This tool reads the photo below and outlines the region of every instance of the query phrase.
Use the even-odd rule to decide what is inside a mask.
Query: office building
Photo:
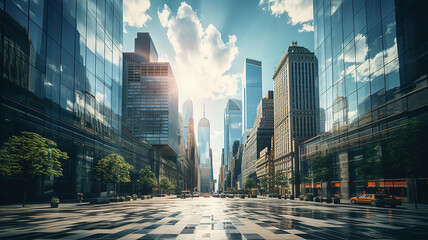
[[[260,157],[260,152],[265,148],[271,149],[271,138],[274,133],[273,122],[274,124],[274,97],[273,91],[268,91],[265,97],[261,99],[259,104],[257,108],[257,113],[255,121],[249,136],[244,144],[241,169],[242,171],[242,181],[244,185],[248,178],[252,178],[257,181],[256,168],[256,162]]]
[[[183,130],[184,134],[185,148],[187,148],[188,129],[189,122],[190,118],[193,118],[193,102],[189,99],[187,99],[183,104],[182,108],[183,118]]]
[[[0,143],[3,144],[11,135],[19,135],[21,131],[32,131],[56,142],[60,150],[66,152],[70,158],[62,162],[63,176],[59,178],[38,178],[28,182],[28,201],[46,201],[55,195],[62,200],[75,199],[77,193],[82,193],[89,198],[98,196],[100,192],[113,190],[111,186],[99,183],[93,173],[93,167],[98,160],[112,153],[120,153],[137,168],[152,162],[151,147],[146,143],[136,142],[134,137],[122,129],[122,50],[123,28],[122,1],[100,1],[95,5],[82,1],[0,1],[1,20],[0,25],[1,32],[0,51],[1,60],[0,75]],[[21,179],[13,177],[1,177],[0,184],[1,189],[0,198],[2,202],[21,202]]]
[[[226,169],[230,170],[230,164],[232,147],[235,140],[240,140],[242,133],[242,118],[241,101],[237,99],[229,99],[227,103],[226,107],[224,111],[224,165]]]
[[[316,86],[314,80],[314,76],[316,73],[316,68],[314,54],[302,46],[298,46],[297,42],[292,42],[278,64],[273,75],[274,87],[274,95],[275,117],[274,123],[275,163],[275,171],[284,173],[286,179],[290,179],[293,171],[299,170],[298,153],[299,145],[304,141],[316,135],[316,107],[317,99]],[[292,189],[288,194],[295,194],[296,186],[287,185]]]
[[[246,58],[244,65],[242,83],[242,132],[241,143],[245,143],[247,136],[249,135],[256,117],[257,115],[257,107],[259,103],[262,98],[262,62],[255,60]]]
[[[204,111],[204,117],[199,120],[198,127],[198,148],[199,158],[200,176],[199,174],[200,182],[200,191],[203,192],[207,192],[207,193],[211,192],[212,184],[212,166],[211,159],[210,136],[210,124],[209,120],[205,116],[205,109]]]
[[[238,176],[241,172],[242,156],[242,146],[239,141],[240,140],[235,140],[232,146],[231,158],[230,171],[230,187],[237,189],[237,188],[236,184],[238,180]]]
[[[178,155],[179,151],[178,101],[178,97],[177,86],[172,69],[169,63],[148,62],[140,61],[141,57],[149,54],[144,54],[143,48],[137,48],[146,45],[144,44],[134,46],[138,52],[132,53],[124,53],[126,81],[124,84],[124,94],[125,100],[124,104],[125,114],[125,126],[138,138],[149,143],[159,150],[164,157],[173,159]],[[149,50],[156,52],[153,43],[148,44]],[[139,35],[135,41],[136,44],[140,42]],[[150,56],[155,55],[151,51]]]
[[[260,156],[256,163],[256,170],[258,182],[262,184],[262,191],[265,193],[269,192],[274,192],[274,182],[275,184],[274,177],[275,173],[274,162],[274,151],[273,149],[269,150],[266,146],[260,153]],[[271,147],[275,145],[271,143]]]
[[[190,174],[190,188],[193,192],[198,190],[199,180],[199,164],[198,149],[196,137],[194,129],[194,123],[193,118],[189,118],[188,131],[188,135],[186,152],[186,156],[188,159],[190,163],[191,168],[190,169],[191,173]]]
[[[323,153],[331,155],[336,167],[332,194],[346,199],[363,191],[373,193],[377,191],[384,191],[412,201],[413,195],[407,192],[414,187],[403,171],[399,171],[392,180],[383,175],[366,181],[355,168],[373,146],[379,146],[380,155],[378,160],[382,160],[384,140],[397,136],[408,120],[417,117],[426,123],[428,104],[428,87],[427,83],[428,69],[428,36],[427,32],[428,20],[427,16],[428,2],[412,0],[381,1],[377,0],[363,1],[314,1],[315,55],[318,60],[319,75],[315,79],[319,87],[319,102],[320,114],[325,113],[325,125],[320,134],[302,145],[300,156],[302,175],[307,175],[310,166],[309,161],[319,154]],[[301,185],[305,192],[321,191],[307,181]],[[426,191],[418,191],[419,202],[428,197]],[[419,181],[417,189],[423,189],[427,187],[426,181]]]

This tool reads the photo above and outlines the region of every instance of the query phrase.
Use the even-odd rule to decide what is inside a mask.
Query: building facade
[[[230,173],[231,183],[230,187],[237,189],[237,185],[238,177],[241,173],[242,155],[242,146],[239,141],[240,140],[235,140],[232,147],[231,158],[231,162]]]
[[[257,115],[257,107],[259,103],[262,98],[262,62],[257,60],[249,59],[247,58],[245,61],[244,66],[242,82],[242,134],[241,143],[245,143],[246,138],[249,134],[252,128]]]
[[[198,150],[200,173],[199,177],[201,182],[199,191],[208,193],[211,192],[212,184],[212,171],[211,166],[212,168],[210,149],[210,121],[204,117],[199,120],[198,126]]]
[[[189,118],[188,131],[188,135],[186,153],[187,158],[189,161],[191,166],[190,171],[191,171],[190,176],[190,188],[193,192],[198,190],[199,178],[199,163],[198,150],[197,141],[194,129],[194,123],[193,118]]]
[[[274,124],[274,97],[273,91],[269,91],[264,98],[262,98],[257,108],[257,116],[255,120],[254,124],[249,136],[244,144],[242,160],[242,181],[244,185],[248,178],[252,178],[257,181],[256,166],[256,162],[260,155],[260,151],[265,148],[271,149],[271,138],[274,133],[273,122]]]
[[[42,177],[29,181],[28,201],[40,201],[50,199],[54,194],[61,199],[75,199],[77,193],[81,192],[87,197],[95,197],[101,192],[109,190],[107,185],[99,184],[93,173],[93,168],[98,160],[112,153],[120,153],[125,156],[132,156],[136,159],[125,159],[140,166],[151,162],[149,145],[136,143],[131,136],[122,141],[122,90],[123,86],[122,67],[123,12],[122,1],[99,1],[95,4],[84,1],[59,1],[0,1],[0,29],[1,33],[0,44],[0,78],[0,141],[2,145],[11,135],[16,135],[23,131],[35,132],[56,142],[61,150],[67,152],[69,159],[62,162],[63,176],[58,178]],[[2,189],[0,198],[8,202],[21,201],[21,195],[15,191],[21,188],[19,179],[12,177],[2,177],[0,183]],[[125,145],[136,147],[131,155]]]
[[[268,192],[273,192],[274,190],[274,176],[275,172],[274,163],[274,151],[273,149],[269,150],[266,146],[260,153],[260,156],[256,163],[256,170],[258,182],[262,183],[263,185],[262,187],[265,193]]]
[[[182,108],[183,122],[183,130],[184,134],[185,148],[187,148],[188,129],[189,122],[190,118],[193,118],[193,102],[189,99],[187,99],[183,104]]]
[[[284,173],[286,179],[291,178],[292,172],[299,169],[299,163],[298,159],[299,149],[299,145],[304,141],[316,135],[316,118],[317,90],[314,79],[316,72],[316,67],[314,53],[303,47],[297,45],[297,42],[292,42],[278,64],[273,75],[274,87],[274,96],[275,114],[274,125],[275,158],[275,171]],[[292,194],[295,195],[296,187],[290,185]]]
[[[373,185],[370,181],[364,181],[361,175],[357,172],[356,167],[370,148],[400,133],[400,129],[411,119],[417,117],[426,121],[428,101],[426,97],[428,93],[427,79],[428,71],[428,46],[427,13],[428,1],[381,1],[377,0],[363,1],[318,1],[314,2],[315,44],[315,55],[318,59],[319,73],[316,80],[319,86],[319,113],[324,115],[319,117],[326,122],[319,135],[302,145],[300,158],[303,175],[307,174],[311,159],[322,152],[331,155],[336,165],[335,178],[333,182],[333,195],[346,198],[364,191],[371,192],[381,190],[396,195],[405,198],[412,198],[406,193],[414,186],[405,178],[388,180],[380,178],[380,186]],[[301,185],[305,191],[313,191],[314,186],[307,182]],[[426,191],[418,196],[420,201],[427,198]],[[419,188],[426,186],[426,180],[418,182]]]
[[[147,49],[137,49],[138,46],[145,46],[144,44],[136,45],[136,53],[124,53],[126,81],[124,85],[125,89],[124,92],[125,126],[132,131],[135,136],[141,140],[145,141],[152,145],[160,151],[164,157],[173,159],[179,154],[179,137],[178,114],[178,91],[173,72],[169,63],[145,62],[139,60],[145,56],[144,52],[151,51],[156,51],[152,42]],[[140,34],[135,41],[136,43],[140,41]],[[153,53],[148,54],[153,56]]]
[[[242,118],[241,101],[237,99],[229,99],[227,103],[226,107],[224,111],[224,166],[230,171],[230,166],[232,147],[235,140],[240,140],[242,133]]]

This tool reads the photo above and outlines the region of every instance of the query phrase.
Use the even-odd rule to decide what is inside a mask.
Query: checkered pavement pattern
[[[208,239],[349,239],[403,239],[428,239],[428,214],[416,214],[387,209],[342,207],[332,205],[312,205],[304,203],[270,199],[223,199],[215,198],[175,199],[155,198],[155,199],[95,205],[83,204],[61,204],[59,208],[50,208],[46,205],[37,207],[8,209],[4,207],[0,208],[0,239],[175,239],[179,240]]]

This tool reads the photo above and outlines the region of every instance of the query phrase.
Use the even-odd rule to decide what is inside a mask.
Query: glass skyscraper
[[[160,150],[165,157],[175,157],[179,152],[178,100],[178,89],[172,69],[169,63],[158,63],[156,50],[148,33],[138,33],[135,43],[135,52],[124,53],[125,67],[125,95],[124,100],[125,120],[125,124],[129,130],[131,130],[136,137],[147,142]],[[151,43],[142,44],[148,41]]]
[[[62,163],[64,177],[57,178],[42,177],[30,182],[29,200],[49,199],[54,194],[62,199],[75,198],[77,192],[82,192],[90,198],[100,191],[106,191],[105,187],[98,185],[92,170],[95,162],[109,154],[120,151],[122,103],[122,63],[123,13],[121,0],[76,0],[30,0],[22,1],[0,0],[0,77],[0,142],[4,143],[10,136],[18,134],[22,131],[30,131],[35,132],[58,143],[58,147],[63,151],[67,152],[70,158]],[[12,177],[1,179],[2,199],[16,202],[16,192],[18,180]]]
[[[254,121],[257,115],[257,107],[259,103],[262,98],[262,63],[259,61],[247,58],[245,61],[244,66],[242,84],[242,106],[243,110],[242,113],[242,131],[245,136],[242,142],[245,142],[246,135],[249,135],[249,131],[252,129]]]
[[[242,112],[241,107],[242,104],[240,100],[236,99],[229,99],[226,106],[224,113],[224,166],[230,171],[231,154],[233,145],[235,140],[240,140],[242,133]]]
[[[210,121],[204,117],[200,119],[198,126],[198,152],[199,156],[200,178],[200,192],[211,192],[212,180],[212,171],[211,167],[212,167],[211,161],[210,150]]]
[[[192,117],[193,119],[193,102],[189,99],[188,99],[183,103],[182,110],[183,120],[183,124],[184,140],[185,148],[187,148],[188,131],[189,121]]]
[[[320,135],[302,145],[300,157],[303,175],[307,174],[309,160],[321,153],[329,153],[340,167],[335,174],[335,181],[332,185],[334,194],[347,198],[362,191],[365,182],[357,172],[355,167],[371,146],[378,144],[383,140],[397,135],[410,118],[418,117],[426,121],[428,98],[428,87],[427,83],[428,67],[428,1],[404,0],[358,0],[331,1],[315,0],[313,4],[314,8],[314,19],[315,55],[318,61],[319,110],[319,118],[321,122]],[[396,187],[397,194],[403,197],[412,197],[407,195],[408,181],[399,178],[401,187]],[[390,182],[382,180],[385,192],[392,186]],[[307,182],[301,186],[308,191],[314,186]]]

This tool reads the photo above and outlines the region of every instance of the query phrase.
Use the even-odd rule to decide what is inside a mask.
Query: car
[[[217,193],[213,193],[213,197],[217,198],[221,196]]]
[[[195,192],[193,193],[193,197],[199,197],[201,195],[199,193]]]
[[[211,197],[210,193],[205,193],[204,192],[203,197]]]
[[[353,204],[369,204],[373,206],[383,206],[388,205],[392,207],[394,207],[397,205],[401,205],[401,201],[396,199],[395,197],[390,195],[384,194],[364,194],[357,196],[350,199],[352,205]]]
[[[220,198],[226,198],[226,194],[222,193],[220,194]]]

